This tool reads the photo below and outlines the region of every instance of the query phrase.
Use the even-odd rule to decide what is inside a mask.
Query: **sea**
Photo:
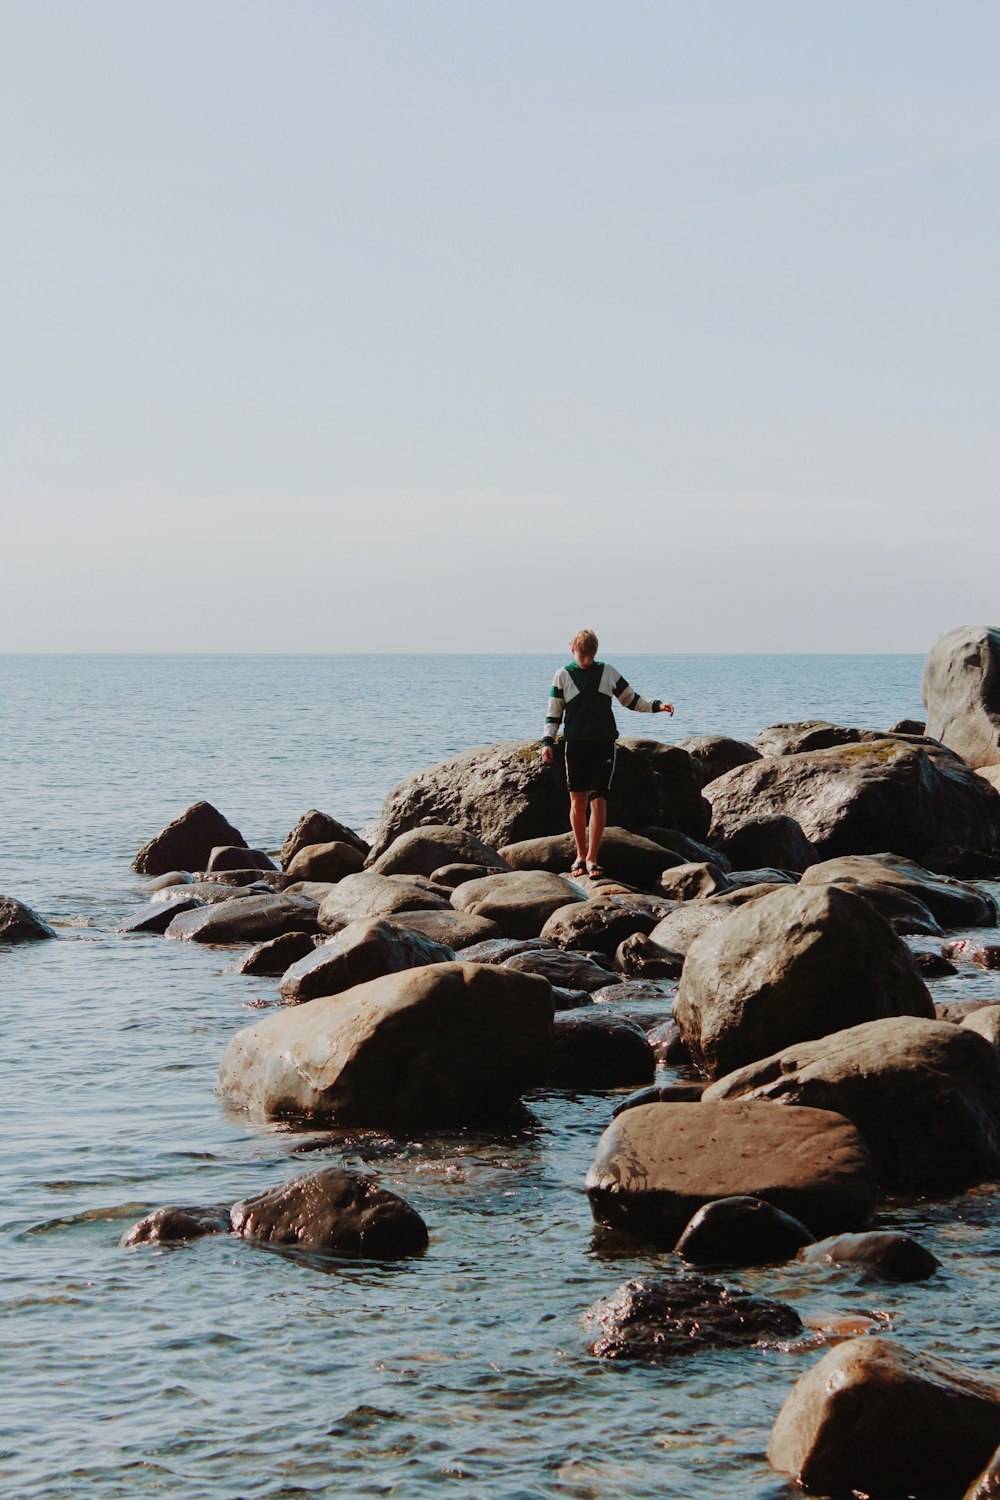
[[[887,1204],[878,1222],[914,1232],[943,1262],[929,1282],[898,1286],[800,1264],[724,1274],[725,1282],[792,1303],[808,1330],[783,1346],[691,1354],[659,1369],[600,1362],[589,1353],[587,1311],[629,1279],[678,1272],[674,1255],[639,1246],[611,1251],[597,1241],[582,1181],[620,1093],[534,1092],[504,1129],[397,1136],[377,1131],[315,1131],[263,1124],[223,1106],[215,1085],[227,1041],[277,1000],[276,982],[234,973],[235,952],[113,931],[143,904],[145,882],[129,870],[137,848],[195,799],[211,800],[254,846],[274,850],[302,813],[314,806],[361,830],[375,821],[385,794],[405,775],[475,745],[540,736],[555,659],[543,655],[402,655],[0,656],[0,892],[24,900],[57,928],[60,941],[0,949],[3,1146],[0,1175],[0,1496],[22,1500],[151,1497],[194,1500],[292,1500],[316,1496],[549,1500],[678,1496],[683,1500],[790,1500],[798,1492],[766,1463],[769,1429],[792,1386],[843,1329],[872,1328],[991,1377],[1000,1358],[995,1270],[1000,1251],[1000,1197],[991,1185],[949,1201]],[[676,717],[619,715],[622,732],[673,740],[708,732],[748,739],[769,723],[820,718],[873,729],[922,715],[919,655],[620,655],[615,663],[643,694],[671,699]],[[121,1248],[122,1232],[156,1205],[232,1203],[303,1171],[335,1164],[364,1171],[417,1207],[431,1230],[426,1255],[403,1263],[298,1258],[221,1235],[178,1247]],[[940,999],[1000,998],[1000,973],[968,969],[932,984]]]

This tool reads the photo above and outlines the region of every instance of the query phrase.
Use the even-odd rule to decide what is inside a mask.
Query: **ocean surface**
[[[57,927],[62,941],[0,950],[3,1146],[0,1168],[0,1495],[7,1497],[241,1497],[462,1496],[503,1500],[675,1496],[691,1500],[789,1500],[797,1492],[768,1466],[764,1455],[772,1421],[791,1386],[825,1348],[817,1331],[787,1347],[691,1356],[661,1370],[601,1364],[588,1354],[584,1312],[630,1277],[678,1269],[674,1256],[642,1250],[611,1256],[596,1246],[582,1180],[618,1095],[537,1092],[508,1130],[395,1138],[375,1132],[306,1132],[254,1123],[222,1106],[214,1087],[226,1041],[276,999],[276,982],[233,974],[234,953],[110,930],[142,903],[144,882],[128,870],[137,848],[196,798],[212,800],[255,846],[274,849],[305,809],[317,806],[359,829],[376,818],[383,796],[405,774],[478,743],[539,736],[555,659],[541,656],[0,656],[0,891],[26,901]],[[946,1203],[898,1204],[881,1221],[911,1228],[944,1262],[932,1281],[901,1288],[796,1265],[728,1275],[726,1281],[789,1300],[812,1325],[851,1318],[990,1373],[1000,1359],[994,1276],[1000,1249],[1000,1197],[991,1186]],[[677,718],[619,715],[623,731],[673,739],[716,731],[747,739],[768,723],[817,717],[876,729],[921,713],[919,656],[618,656],[616,663],[643,694],[670,697]],[[174,1248],[120,1249],[122,1231],[155,1205],[229,1203],[324,1163],[364,1169],[415,1204],[431,1228],[427,1255],[404,1264],[302,1261],[221,1236]],[[968,970],[932,986],[941,998],[1000,997],[1000,975]]]

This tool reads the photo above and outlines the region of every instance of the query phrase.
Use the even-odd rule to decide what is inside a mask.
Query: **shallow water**
[[[538,735],[552,663],[548,658],[61,658],[0,658],[0,720],[6,752],[0,799],[0,889],[27,901],[58,925],[63,941],[0,952],[6,1149],[0,1164],[1,1493],[25,1497],[244,1497],[457,1495],[491,1497],[783,1497],[795,1494],[763,1458],[771,1423],[793,1380],[819,1356],[816,1333],[789,1348],[694,1356],[666,1370],[605,1366],[587,1356],[583,1313],[630,1276],[676,1268],[674,1257],[638,1251],[613,1255],[596,1247],[582,1180],[618,1095],[536,1094],[507,1131],[396,1139],[372,1132],[320,1133],[257,1125],[224,1109],[213,1088],[227,1039],[276,993],[275,982],[227,973],[234,954],[108,930],[140,901],[141,882],[127,870],[137,846],[197,796],[215,801],[252,842],[272,848],[309,805],[362,826],[400,775],[473,743]],[[123,1229],[158,1203],[227,1203],[325,1162],[365,1168],[420,1209],[432,1232],[427,1255],[404,1265],[304,1262],[220,1236],[177,1248],[119,1249]],[[945,1264],[932,1282],[893,1288],[798,1265],[726,1278],[793,1302],[804,1317],[858,1314],[919,1346],[988,1370],[1000,1357],[992,1278],[1000,1251],[1000,1196],[989,1187],[947,1203],[898,1206],[882,1219],[912,1227]],[[722,730],[744,737],[776,719],[822,717],[876,727],[919,712],[919,658],[690,658],[621,658],[617,663],[642,691],[668,693],[681,709],[676,721],[622,716],[624,729],[675,737]],[[1000,997],[1000,974],[967,969],[932,986],[940,998]]]

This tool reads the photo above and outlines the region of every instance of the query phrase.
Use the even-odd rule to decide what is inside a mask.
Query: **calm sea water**
[[[582,1313],[630,1276],[674,1269],[673,1257],[642,1252],[611,1260],[595,1247],[582,1181],[615,1096],[537,1093],[510,1132],[395,1139],[375,1133],[306,1133],[256,1125],[224,1110],[213,1089],[227,1039],[277,995],[273,982],[229,974],[230,953],[109,932],[143,898],[128,864],[141,843],[196,797],[214,801],[255,845],[274,848],[303,811],[315,805],[360,828],[376,817],[382,797],[403,774],[474,744],[539,735],[554,660],[543,657],[0,657],[0,890],[30,902],[58,927],[63,941],[1,951],[4,1149],[0,1170],[0,1494],[25,1497],[256,1497],[346,1496],[580,1497],[788,1497],[795,1493],[765,1463],[766,1436],[787,1390],[819,1354],[815,1337],[791,1349],[695,1356],[668,1370],[605,1367],[587,1356]],[[431,1248],[419,1262],[305,1264],[222,1237],[170,1250],[118,1248],[122,1230],[156,1204],[231,1202],[304,1169],[334,1162],[365,1169],[412,1201],[430,1223]],[[623,730],[673,738],[714,731],[748,737],[770,721],[819,717],[876,728],[921,713],[919,657],[619,657],[615,662],[643,693],[670,696],[677,719],[621,716]],[[900,1206],[885,1218],[915,1228],[946,1264],[938,1278],[916,1287],[877,1287],[798,1266],[733,1276],[730,1280],[792,1301],[807,1317],[858,1314],[923,1347],[986,1369],[1000,1358],[991,1268],[1000,1252],[1000,1201],[989,1188],[950,1203]],[[965,975],[935,984],[941,996],[1000,995],[1000,975]]]

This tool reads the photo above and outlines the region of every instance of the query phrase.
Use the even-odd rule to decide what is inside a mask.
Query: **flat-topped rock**
[[[740,1106],[701,1102],[652,1104],[631,1109],[615,1118],[602,1136],[585,1184],[595,1219],[607,1227],[671,1248],[695,1211],[714,1199],[746,1194],[762,1199],[804,1222],[814,1235],[861,1227],[869,1218],[875,1198],[875,1176],[871,1159],[858,1130],[845,1118],[825,1109],[797,1109],[782,1119],[782,1106],[744,1103]]]
[[[323,997],[275,1012],[231,1038],[220,1068],[220,1090],[225,1100],[258,1116],[391,1128],[468,1125],[502,1117],[522,1093],[543,1075],[551,1053],[553,1013],[551,986],[541,978],[492,967],[455,962],[428,966],[385,976],[335,996]]]
[[[636,833],[612,825],[606,829],[600,852],[600,864],[610,878],[626,882],[653,887],[663,871],[681,862],[679,856],[661,845]],[[522,870],[542,870],[563,875],[569,871],[576,857],[575,842],[570,832],[503,845],[500,852],[511,868]]]

